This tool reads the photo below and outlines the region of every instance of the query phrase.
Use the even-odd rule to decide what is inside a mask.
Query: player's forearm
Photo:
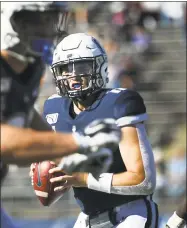
[[[112,186],[131,186],[140,184],[144,179],[145,177],[144,173],[140,174],[134,172],[126,171],[126,172],[115,174],[113,176],[112,182]]]
[[[149,195],[153,193],[155,189],[156,184],[155,175],[146,175],[140,172],[139,174],[137,173],[133,173],[129,171],[123,173],[114,175],[112,181],[110,192],[111,193],[122,195]]]
[[[117,174],[113,174],[112,182],[112,186],[129,186],[136,185],[142,182],[144,180],[136,174],[128,172],[125,172],[125,174],[123,173]],[[79,182],[81,187],[88,187],[88,173],[77,172],[72,174],[78,181]]]
[[[83,172],[76,172],[71,175],[74,177],[73,187],[88,187],[87,185],[87,181],[89,173]]]
[[[1,137],[1,157],[4,162],[23,165],[34,162],[38,161],[51,159],[55,157],[57,158],[68,155],[78,150],[78,146],[73,136],[69,134],[60,134],[52,132],[42,132],[35,131],[28,129],[23,129],[11,127],[8,126],[8,132],[4,131],[3,137]]]
[[[70,154],[79,149],[72,135],[68,134],[62,134],[50,133],[46,132],[41,134],[42,133],[35,132],[33,135],[32,140],[30,140],[22,147],[18,148],[15,153],[17,158],[24,158],[28,160],[31,159],[35,161],[53,159],[54,157],[59,158],[57,157],[62,157]],[[32,158],[29,157],[32,152]]]
[[[99,191],[116,194],[123,195],[148,195],[153,193],[155,188],[155,182],[153,178],[143,178],[144,176],[139,175],[128,172],[126,172],[119,174],[107,173],[103,173],[96,177],[89,173],[87,180],[87,184],[88,188]]]

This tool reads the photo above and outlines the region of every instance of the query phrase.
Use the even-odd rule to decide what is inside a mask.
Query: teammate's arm
[[[6,124],[1,124],[1,160],[6,163],[15,164],[25,165],[34,162],[45,160],[49,160],[60,157],[66,156],[73,153],[77,152],[84,153],[94,152],[98,149],[102,147],[116,146],[121,138],[121,132],[118,127],[114,124],[114,120],[107,122],[107,118],[106,120],[100,120],[92,122],[88,127],[92,132],[92,136],[90,138],[89,134],[84,133],[84,135],[77,132],[70,134],[50,132],[49,131],[43,132],[30,129],[23,129],[16,127],[10,126]],[[102,140],[100,139],[102,134]],[[99,125],[99,128],[96,126]]]
[[[10,163],[24,165],[29,164],[33,162],[40,161],[48,159],[52,159],[55,157],[60,157],[71,154],[79,149],[78,144],[72,134],[63,134],[51,132],[41,132],[29,129],[24,129],[11,126],[6,124],[1,124],[1,160],[6,163]]]

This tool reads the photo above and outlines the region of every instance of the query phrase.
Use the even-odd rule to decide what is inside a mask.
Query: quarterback
[[[82,211],[78,218],[74,228],[98,227],[107,228],[114,227],[118,228],[123,227],[144,228],[142,227],[158,228],[158,215],[157,206],[152,198],[156,183],[156,176],[154,160],[152,149],[146,134],[144,123],[147,119],[146,109],[142,97],[136,92],[132,90],[119,88],[113,89],[106,89],[105,87],[108,81],[108,65],[106,52],[99,42],[92,36],[82,33],[77,33],[65,37],[56,47],[53,57],[52,70],[56,84],[57,94],[50,97],[45,101],[43,114],[47,121],[56,132],[62,131],[66,132],[81,131],[95,119],[106,118],[113,118],[121,129],[122,133],[122,139],[117,149],[111,148],[113,159],[111,164],[103,173],[93,169],[89,172],[82,172],[81,167],[79,172],[71,168],[71,163],[76,162],[77,156],[63,159],[59,167],[50,170],[50,172],[58,172],[62,169],[67,170],[67,175],[51,179],[51,182],[66,183],[54,189],[59,192],[65,187],[73,186],[75,197]],[[94,167],[97,159],[90,160],[90,167]],[[101,160],[102,166],[105,167],[105,161]],[[91,134],[92,129],[85,130]]]

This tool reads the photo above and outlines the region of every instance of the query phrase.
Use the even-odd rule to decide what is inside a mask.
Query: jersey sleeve
[[[121,127],[125,126],[139,123],[144,121],[147,120],[148,116],[146,112],[146,108],[142,96],[141,98],[140,94],[134,91],[130,90],[126,90],[126,91],[121,92],[115,103],[114,110],[114,116],[116,120],[118,126]]]

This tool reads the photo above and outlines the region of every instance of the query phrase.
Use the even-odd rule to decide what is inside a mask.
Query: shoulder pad
[[[57,94],[54,94],[47,99],[48,100],[56,98],[60,98],[61,96]]]
[[[115,88],[110,91],[110,92],[118,94],[119,93],[126,91],[128,89],[122,88]]]
[[[57,94],[53,94],[53,95],[49,97],[49,98],[45,100],[43,107],[43,115],[53,112],[54,108],[55,110],[59,108],[59,101],[60,103],[61,99],[59,99],[60,98],[62,97]],[[59,98],[58,99],[54,99],[57,98]]]
[[[108,89],[107,93],[120,94],[120,93],[125,91],[128,89],[124,88],[116,88],[112,89]]]
[[[116,100],[114,110],[114,116],[117,120],[119,126],[119,119],[120,121],[120,126],[124,126],[130,124],[141,122],[147,119],[146,108],[143,99],[138,92],[131,90],[127,89],[120,92],[118,97]]]

